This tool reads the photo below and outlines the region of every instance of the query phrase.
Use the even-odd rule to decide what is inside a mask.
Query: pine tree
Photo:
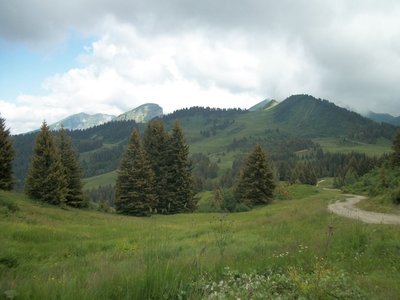
[[[0,115],[0,190],[12,190],[14,186],[13,167],[13,162],[15,155],[15,153],[12,142],[9,135],[9,129],[6,129],[5,125],[5,121]]]
[[[165,129],[163,122],[160,120],[156,120],[149,122],[145,131],[143,140],[144,148],[150,161],[151,167],[154,173],[156,185],[155,184],[154,189],[158,202],[157,211],[160,212],[165,211],[168,204],[168,197],[166,191],[168,190],[167,181],[167,151],[169,139],[169,136]]]
[[[266,156],[260,145],[257,145],[254,150],[250,155],[240,173],[238,181],[235,190],[235,194],[239,202],[240,202],[250,207],[261,204],[267,204],[271,202],[275,185],[273,179],[273,175],[267,161]]]
[[[396,167],[400,166],[400,131],[399,129],[393,141],[393,148],[394,152],[392,155],[392,165]]]
[[[84,207],[88,205],[84,200],[82,189],[83,186],[81,180],[81,171],[77,157],[77,155],[73,148],[71,138],[67,135],[65,130],[61,127],[58,138],[58,144],[61,157],[61,162],[62,164],[67,185],[66,196],[66,204],[70,206],[77,207]]]
[[[41,129],[36,139],[33,154],[30,165],[26,182],[25,189],[27,195],[35,199],[43,201],[52,204],[64,204],[67,190],[66,187],[66,181],[60,155],[46,122],[43,122]]]
[[[154,174],[151,168],[149,161],[145,152],[143,149],[136,129],[132,129],[130,140],[128,144],[127,149],[123,156],[120,166],[118,170],[118,175],[116,185],[116,192],[115,205],[118,213],[139,216],[145,216],[150,214],[158,206],[154,192]]]
[[[196,207],[196,203],[194,198],[193,185],[193,178],[191,172],[192,167],[189,158],[189,148],[185,141],[182,130],[178,121],[175,121],[174,125],[168,145],[167,154],[167,171],[166,175],[167,183],[167,189],[165,192],[168,198],[166,207],[164,207],[164,211],[169,214],[191,211],[194,211]]]

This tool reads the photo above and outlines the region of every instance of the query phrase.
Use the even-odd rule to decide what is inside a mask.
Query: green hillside
[[[280,125],[295,131],[298,135],[314,137],[334,137],[338,136],[345,137],[361,142],[373,144],[379,138],[391,139],[395,133],[395,127],[390,125],[379,124],[356,113],[340,107],[326,100],[317,99],[309,95],[295,95],[288,98],[277,106],[274,110],[274,121]]]
[[[154,216],[150,218],[137,218],[73,209],[66,210],[33,202],[19,194],[0,192],[0,295],[5,298],[26,299],[197,299],[209,297],[211,285],[222,294],[221,289],[217,287],[221,280],[226,281],[226,293],[234,292],[243,299],[251,297],[245,286],[251,286],[254,299],[273,298],[276,292],[283,298],[328,299],[396,299],[400,293],[398,282],[400,271],[400,232],[396,226],[363,224],[355,220],[342,218],[328,213],[326,208],[329,203],[341,197],[337,192],[324,190],[313,187],[300,186],[291,191],[298,198],[279,202],[248,212],[225,215],[213,214],[183,214],[171,216]],[[250,274],[258,282],[247,281],[244,274]],[[236,278],[237,285],[229,285],[230,280]]]
[[[111,171],[113,172],[110,172],[95,176],[83,179],[84,187],[85,190],[96,188],[99,186],[104,186],[109,184],[114,185],[117,177],[117,172],[115,171]]]

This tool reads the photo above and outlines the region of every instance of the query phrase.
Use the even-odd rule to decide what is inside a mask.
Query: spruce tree
[[[65,203],[67,190],[66,187],[66,181],[63,167],[61,162],[61,158],[53,137],[46,122],[43,122],[41,129],[36,139],[32,157],[26,181],[25,190],[27,195],[35,199],[56,205]]]
[[[140,142],[139,136],[136,129],[132,129],[130,139],[126,150],[121,161],[118,171],[118,175],[116,185],[116,191],[115,206],[118,213],[139,216],[145,216],[150,214],[158,206],[154,192],[154,174],[152,170],[146,154]]]
[[[165,130],[164,123],[160,120],[156,120],[149,122],[145,131],[143,140],[144,148],[146,152],[150,162],[151,167],[154,173],[156,185],[154,187],[154,191],[158,200],[157,211],[161,213],[161,212],[165,211],[168,204],[168,197],[166,193],[168,189],[167,180],[167,151],[169,139],[169,135]]]
[[[189,148],[185,141],[183,132],[178,121],[177,120],[174,124],[171,136],[169,140],[167,152],[167,190],[165,191],[167,198],[167,204],[164,208],[165,213],[171,214],[183,212],[194,211],[196,207],[196,203],[194,198],[193,183],[193,178],[191,173],[192,167],[189,158]]]
[[[15,152],[13,146],[9,133],[9,129],[6,129],[5,123],[5,119],[0,117],[0,190],[12,190],[14,185],[13,170],[13,161],[15,156]]]
[[[267,161],[266,156],[260,145],[257,145],[254,150],[249,156],[240,173],[238,181],[235,190],[235,196],[237,197],[238,201],[250,207],[261,204],[267,204],[271,202],[275,185],[273,179],[273,175]]]
[[[77,155],[73,148],[71,138],[67,134],[64,128],[61,128],[58,138],[58,144],[64,173],[66,180],[66,195],[65,200],[67,205],[75,207],[84,207],[88,205],[84,200],[82,189],[83,186],[81,180],[81,171],[77,157]]]
[[[394,152],[392,155],[392,165],[396,167],[399,167],[400,165],[400,130],[398,130],[396,135],[393,141],[393,148]]]

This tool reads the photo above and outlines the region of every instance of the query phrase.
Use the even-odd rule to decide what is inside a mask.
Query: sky
[[[312,0],[204,0],[200,1],[178,0],[15,0],[0,2],[0,113],[13,134],[36,130],[45,119],[50,124],[78,112],[112,114],[117,115],[148,102],[157,103],[168,113],[180,108],[193,106],[234,107],[248,108],[266,98],[281,101],[293,94],[308,94],[331,101],[340,106],[362,113],[370,111],[400,115],[400,2],[396,0],[332,0],[328,1]]]

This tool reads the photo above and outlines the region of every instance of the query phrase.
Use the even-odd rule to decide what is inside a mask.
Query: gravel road
[[[391,214],[381,213],[366,211],[359,209],[355,205],[366,197],[362,196],[356,195],[346,195],[347,197],[345,202],[337,202],[328,206],[328,210],[338,215],[345,217],[356,219],[366,223],[375,224],[395,224],[400,225],[400,216]]]

